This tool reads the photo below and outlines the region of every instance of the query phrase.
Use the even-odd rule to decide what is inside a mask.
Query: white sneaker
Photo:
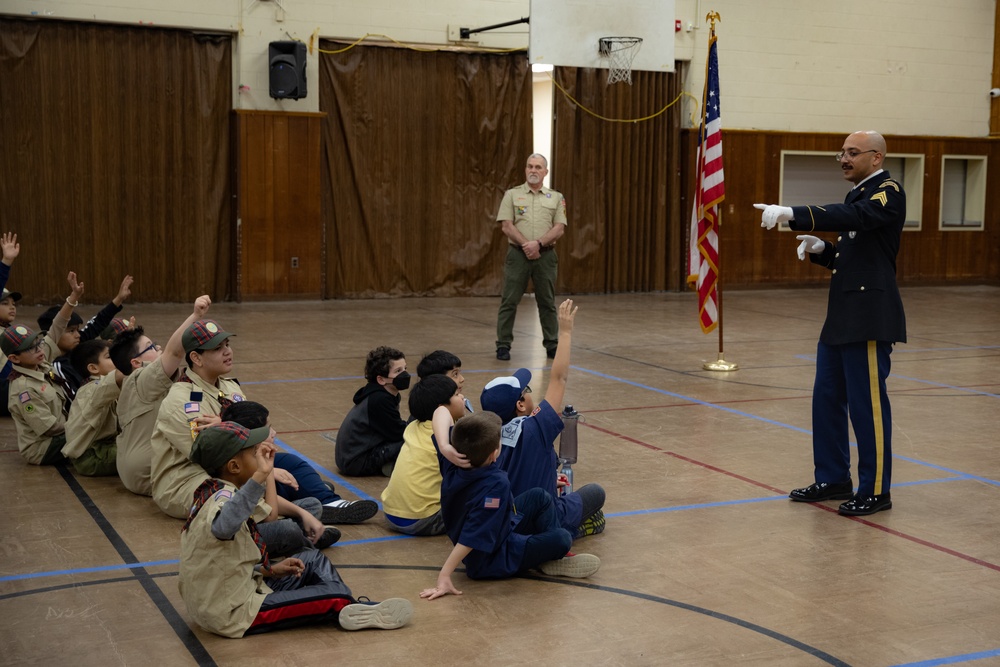
[[[360,600],[341,609],[338,619],[341,628],[345,630],[378,629],[396,629],[406,624],[412,617],[412,605],[408,600],[400,598],[391,598],[380,602],[375,602],[364,600]]]
[[[539,565],[539,569],[544,573],[551,576],[562,576],[574,578],[586,578],[597,572],[600,566],[600,560],[597,556],[590,554],[573,554],[557,560],[545,562]]]

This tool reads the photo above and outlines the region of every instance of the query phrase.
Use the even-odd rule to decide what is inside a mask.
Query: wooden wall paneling
[[[751,206],[755,202],[778,203],[781,150],[829,151],[832,156],[839,149],[846,134],[731,131],[723,133],[724,166],[726,175],[726,200],[723,206],[721,241],[721,276],[723,289],[780,285],[825,283],[829,276],[806,262],[798,262],[794,252],[796,243],[793,234],[761,231],[759,212]],[[941,155],[986,155],[988,160],[988,192],[996,192],[1000,186],[1000,155],[997,142],[990,138],[910,137],[886,136],[890,153],[923,153],[925,157],[921,231],[905,231],[896,268],[901,284],[994,283],[1000,282],[1000,210],[988,197],[984,231],[939,231]],[[684,154],[680,163],[687,173],[681,178],[685,205],[689,215],[695,185],[694,166],[697,130],[684,130],[682,143]],[[850,184],[844,182],[845,195]],[[837,168],[831,158],[831,170]]]

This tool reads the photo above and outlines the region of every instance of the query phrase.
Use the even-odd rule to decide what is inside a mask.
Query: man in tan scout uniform
[[[124,486],[133,493],[148,496],[152,494],[151,472],[152,450],[151,440],[161,403],[178,376],[180,364],[184,357],[182,337],[187,328],[196,321],[204,318],[211,304],[210,296],[202,295],[194,303],[194,310],[173,334],[162,349],[146,335],[142,327],[135,327],[117,335],[110,354],[116,368],[125,375],[117,408],[121,430],[117,440],[117,469]]]
[[[548,358],[554,358],[558,340],[558,326],[554,289],[558,266],[558,260],[553,245],[563,235],[567,222],[565,200],[560,193],[543,186],[543,179],[548,172],[546,157],[534,153],[526,160],[526,183],[506,191],[496,217],[509,243],[504,268],[504,281],[498,315],[496,350],[497,360],[509,360],[517,307],[530,279],[533,283],[544,343]]]
[[[182,336],[182,343],[189,367],[169,390],[160,407],[152,437],[152,495],[159,508],[170,516],[180,519],[186,518],[193,501],[195,490],[208,476],[204,469],[189,460],[189,456],[198,427],[217,421],[224,403],[245,400],[238,383],[223,376],[231,371],[233,360],[229,339],[233,334],[226,332],[214,320],[198,320],[187,327]]]

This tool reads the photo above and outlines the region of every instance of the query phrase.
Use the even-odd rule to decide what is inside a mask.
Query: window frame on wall
[[[988,161],[987,155],[964,155],[942,154],[941,159],[941,169],[938,229],[943,232],[966,231],[985,231],[985,220]],[[954,182],[959,176],[954,174],[949,178],[949,161],[957,164],[964,163],[960,183]],[[946,216],[955,210],[960,211],[961,219],[957,224],[946,222]],[[955,189],[963,190],[960,203],[955,201]],[[968,216],[975,216],[979,219],[973,224],[966,224]],[[976,165],[970,179],[969,169],[970,163]]]
[[[796,162],[807,163],[797,158],[817,158],[808,160],[809,172],[817,174],[825,173],[821,159],[835,161],[834,153],[825,151],[793,150],[782,149],[780,155],[779,180],[779,202],[786,206],[796,206],[812,204],[838,203],[842,201],[850,187],[835,171],[831,163],[829,184],[822,176],[822,187],[811,188],[807,190],[786,179],[790,164]],[[907,213],[903,231],[908,232],[920,231],[922,227],[922,212],[925,154],[893,153],[886,157],[883,165],[893,178],[901,183],[907,195]],[[786,222],[778,226],[779,231],[792,231]],[[813,180],[811,184],[820,185],[820,180]]]

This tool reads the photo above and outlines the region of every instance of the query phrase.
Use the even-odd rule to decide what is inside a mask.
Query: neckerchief
[[[181,531],[186,530],[207,501],[216,493],[224,488],[224,483],[218,479],[208,478],[196,490],[194,494],[194,503],[191,508],[187,519]],[[266,549],[266,544],[259,532],[256,522],[250,517],[246,522],[254,541],[261,553],[262,570],[270,571],[269,560]]]
[[[227,407],[233,404],[232,399],[228,398],[223,391],[219,390],[217,398],[220,403],[220,412]],[[194,384],[193,380],[184,373],[178,380],[178,382],[186,382],[192,384]]]

